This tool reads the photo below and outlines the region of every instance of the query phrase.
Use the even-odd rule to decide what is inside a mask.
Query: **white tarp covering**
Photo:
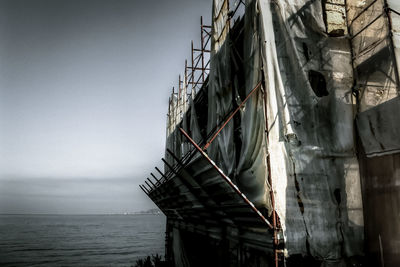
[[[265,44],[262,51],[263,65],[268,98],[269,150],[271,161],[271,176],[276,199],[276,207],[284,229],[287,250],[289,255],[299,253],[330,261],[338,260],[343,257],[361,254],[362,249],[363,231],[362,208],[358,166],[354,151],[353,134],[353,110],[351,92],[353,79],[352,74],[350,48],[346,39],[338,37],[328,37],[325,31],[322,6],[320,1],[282,0],[271,6],[267,1],[256,1],[262,27],[260,43]],[[319,75],[316,83],[313,77],[315,73]]]

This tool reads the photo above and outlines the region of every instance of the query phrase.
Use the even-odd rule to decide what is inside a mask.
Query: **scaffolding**
[[[194,197],[201,199],[202,194],[214,195],[215,192],[206,191],[201,193],[193,189],[191,184],[186,184],[188,179],[182,174],[190,161],[197,152],[213,167],[226,184],[226,192],[231,188],[235,192],[237,200],[242,203],[239,207],[247,210],[241,218],[230,214],[229,209],[236,207],[219,207],[227,216],[222,216],[224,220],[241,220],[246,221],[249,217],[256,221],[260,218],[262,223],[266,224],[268,231],[267,240],[272,239],[271,246],[276,267],[283,263],[283,241],[278,216],[274,207],[274,198],[272,189],[269,193],[274,208],[271,215],[268,219],[255,206],[207,155],[205,151],[227,124],[243,106],[253,93],[262,87],[262,81],[251,91],[238,107],[234,108],[224,116],[223,120],[216,125],[208,134],[206,138],[197,143],[193,141],[190,137],[180,126],[183,115],[188,109],[188,100],[194,100],[198,92],[206,87],[210,66],[211,54],[218,52],[227,37],[232,26],[239,22],[245,12],[245,5],[242,0],[236,1],[225,0],[213,7],[213,27],[203,24],[203,17],[200,18],[200,48],[195,47],[191,40],[191,57],[189,63],[185,59],[184,75],[178,77],[178,92],[173,88],[169,104],[167,134],[167,138],[179,129],[193,147],[182,156],[177,155],[167,148],[165,154],[172,158],[172,162],[163,158],[162,159],[166,167],[165,173],[156,168],[161,177],[157,178],[152,172],[151,176],[155,179],[154,183],[148,178],[140,187],[166,214],[168,218],[183,218],[188,214],[182,214],[179,208],[174,209],[171,205],[173,203],[179,207],[180,200],[173,199],[163,196],[160,192],[166,191],[161,188],[176,177],[192,192]],[[208,207],[211,214],[217,215],[212,211],[215,207]],[[269,173],[268,183],[273,184]],[[233,198],[232,194],[226,193],[228,198]],[[178,190],[172,186],[170,190]],[[167,232],[166,243],[169,242]],[[234,10],[229,10],[232,5]],[[204,204],[203,200],[198,202]]]
[[[359,113],[394,98],[399,95],[399,73],[394,48],[392,22],[391,16],[398,16],[400,13],[390,7],[386,0],[374,0],[366,1],[363,6],[352,0],[347,1],[347,21],[350,38],[353,66],[354,78],[355,82],[353,91],[356,96]]]

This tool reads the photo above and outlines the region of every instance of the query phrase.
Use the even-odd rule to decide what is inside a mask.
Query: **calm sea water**
[[[161,215],[0,215],[0,266],[133,266],[137,259],[152,254],[159,254],[164,255],[165,216]]]

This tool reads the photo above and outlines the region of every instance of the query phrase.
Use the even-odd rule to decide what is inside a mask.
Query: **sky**
[[[212,0],[129,1],[125,0],[0,0],[0,213],[83,214],[116,213],[144,210],[156,207],[138,187],[154,170],[154,166],[162,166],[159,159],[164,155],[166,118],[168,99],[172,86],[177,86],[178,74],[183,73],[185,59],[190,57],[190,40],[199,45],[200,31],[200,15],[206,24],[210,24]]]

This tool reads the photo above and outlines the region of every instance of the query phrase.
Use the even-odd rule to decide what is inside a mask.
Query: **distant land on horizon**
[[[154,215],[163,214],[160,209],[156,208],[152,208],[154,209],[150,209],[145,211],[139,211],[131,213],[127,213],[130,214],[152,214]]]
[[[74,214],[67,214],[57,213],[53,214],[49,213],[48,214],[42,213],[0,213],[0,215],[46,215],[159,215],[163,214],[161,210],[157,208],[154,208],[150,209],[142,211],[126,212],[112,213],[92,214],[84,214],[80,213]]]

